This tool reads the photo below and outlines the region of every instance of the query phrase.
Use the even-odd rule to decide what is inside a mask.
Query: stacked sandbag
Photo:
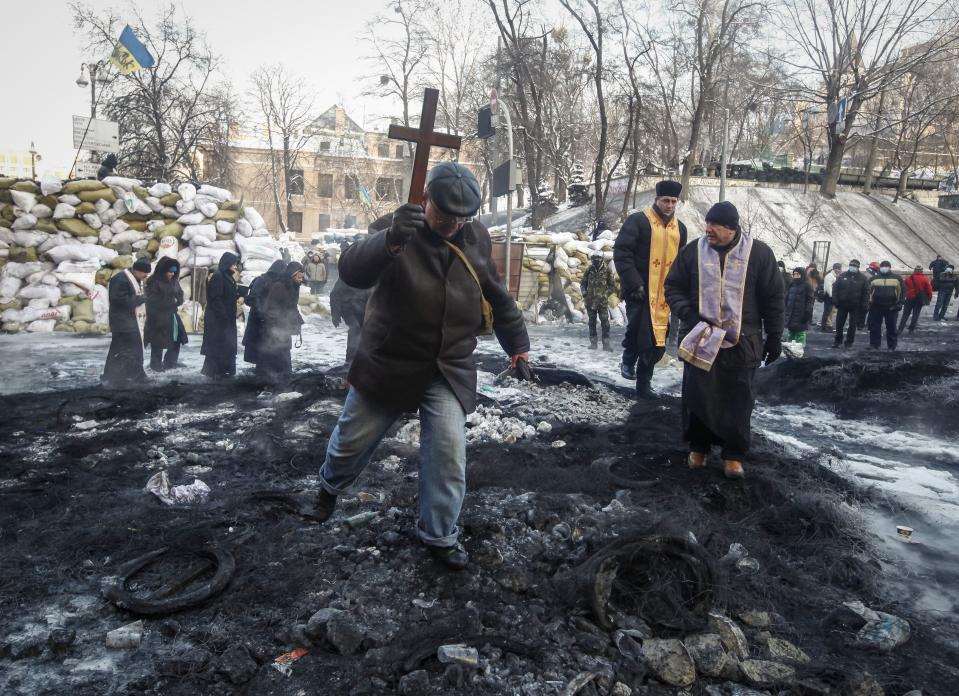
[[[112,276],[132,266],[137,257],[179,259],[182,277],[187,278],[197,269],[214,269],[226,251],[241,256],[243,282],[249,283],[281,255],[259,212],[235,199],[227,189],[206,185],[156,183],[148,187],[135,179],[113,176],[98,180],[88,179],[65,181],[45,176],[40,182],[0,177],[0,316],[3,331],[100,333],[108,331],[107,286]]]

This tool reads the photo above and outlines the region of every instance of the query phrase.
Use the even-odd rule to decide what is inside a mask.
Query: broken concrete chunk
[[[686,637],[683,642],[694,661],[697,671],[704,676],[715,678],[723,678],[733,680],[739,678],[739,670],[736,658],[728,655],[718,634],[703,634]]]
[[[359,650],[363,640],[363,634],[349,615],[344,613],[340,613],[329,620],[326,626],[326,638],[341,655],[353,655]]]
[[[691,686],[695,682],[696,674],[694,662],[688,650],[679,640],[671,639],[664,640],[656,639],[650,639],[643,642],[643,655],[650,670],[657,679],[672,686],[685,687]]]
[[[463,644],[457,644],[453,645],[442,645],[437,650],[437,659],[444,664],[458,664],[470,667],[476,667],[479,663],[479,655],[476,649]]]
[[[719,614],[711,613],[709,616],[709,627],[713,632],[718,634],[726,650],[740,660],[749,658],[748,644],[742,631],[736,623],[727,617]]]
[[[789,685],[795,678],[795,670],[791,667],[774,661],[749,659],[743,661],[739,664],[743,675],[748,683],[753,686],[765,688]]]
[[[808,655],[801,649],[788,641],[770,636],[765,642],[767,656],[773,660],[801,663],[806,664],[811,661]]]
[[[108,632],[106,638],[106,647],[116,649],[135,649],[139,647],[142,640],[144,627],[142,619],[134,622]]]

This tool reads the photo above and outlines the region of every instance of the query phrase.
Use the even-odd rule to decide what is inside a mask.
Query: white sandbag
[[[176,259],[178,254],[178,243],[177,239],[171,236],[167,236],[160,239],[159,243],[159,247],[156,254],[156,259],[167,257]]]
[[[12,308],[4,310],[0,314],[0,322],[4,323],[13,322],[19,323],[22,310]]]
[[[49,320],[40,320],[29,323],[26,328],[26,332],[39,333],[52,333],[57,322],[54,318]]]
[[[105,225],[100,228],[98,235],[98,239],[101,245],[106,245],[112,243],[113,235],[112,230],[110,226]]]
[[[54,303],[59,302],[61,296],[61,292],[59,288],[41,284],[42,285],[32,285],[23,287],[18,293],[17,297],[28,299],[45,299],[49,302]]]
[[[12,276],[8,276],[0,278],[0,297],[15,297],[24,283],[20,278]]]
[[[198,225],[205,219],[203,213],[199,211],[195,211],[179,216],[176,221],[183,225]]]
[[[37,203],[30,211],[30,213],[39,219],[51,218],[53,211],[48,205],[41,203]]]
[[[243,211],[243,216],[245,220],[249,222],[253,229],[256,229],[265,227],[265,223],[262,217],[254,207],[245,207]]]
[[[216,240],[216,226],[211,224],[205,225],[194,225],[185,226],[182,233],[182,238],[184,241],[203,240],[207,243],[211,243]]]
[[[95,278],[95,273],[65,273],[55,272],[57,279],[62,283],[71,283],[87,291],[92,291],[96,285]]]
[[[62,297],[71,297],[81,295],[86,295],[87,291],[72,283],[61,283],[59,287]]]
[[[170,184],[165,182],[158,182],[150,187],[148,191],[151,197],[161,198],[173,192]]]
[[[236,253],[237,249],[235,242],[232,240],[216,240],[204,245],[208,248],[224,249],[233,253]]]
[[[13,244],[13,233],[11,229],[6,227],[0,227],[0,242],[3,242],[7,244]]]
[[[30,214],[23,214],[17,217],[16,217],[12,225],[12,230],[33,229],[37,222],[37,218]],[[17,193],[16,191],[12,191],[13,193]]]
[[[123,200],[122,197],[118,197],[111,205],[112,210],[115,211],[118,216],[123,215],[129,212],[126,205]]]
[[[55,220],[75,218],[76,214],[76,210],[74,206],[60,201],[54,210],[52,215]]]
[[[153,213],[160,213],[164,206],[162,204],[158,198],[149,195],[145,201],[146,204]]]
[[[236,233],[246,237],[252,236],[253,228],[251,224],[245,219],[239,219],[236,224],[236,228],[235,229]]]
[[[107,287],[102,285],[95,285],[93,290],[89,294],[89,299],[92,299],[94,314],[106,314],[109,310],[109,299]]]
[[[59,231],[56,233],[48,236],[48,239],[39,245],[38,249],[38,253],[42,254],[46,253],[52,248],[64,245],[79,245],[83,242],[64,231]]]
[[[99,215],[104,226],[111,226],[117,221],[118,217],[117,212],[111,209],[109,209],[99,214]]]
[[[234,239],[235,242],[240,252],[241,258],[246,259],[259,258],[264,260],[273,261],[279,259],[281,255],[274,245],[264,244],[253,238],[247,238],[240,236]]]
[[[13,231],[13,243],[21,247],[38,247],[50,238],[51,235],[44,232],[21,230]]]
[[[54,272],[56,274],[83,273],[94,273],[100,269],[101,265],[97,259],[91,259],[87,260],[65,261],[58,265]]]
[[[233,198],[231,192],[225,189],[203,184],[197,193],[211,197],[221,203]]]
[[[216,202],[210,201],[205,203],[196,205],[197,207],[202,214],[207,218],[212,218],[219,212],[219,208]]]
[[[243,272],[253,272],[256,276],[268,271],[273,262],[264,259],[254,258],[243,261]]]
[[[42,177],[40,183],[41,192],[44,196],[57,194],[63,189],[63,183],[59,178],[48,174]]]
[[[118,233],[114,232],[112,243],[114,244],[125,243],[134,243],[143,240],[146,233],[131,229],[126,230]]]
[[[192,250],[188,247],[185,247],[178,252],[176,256],[181,268],[186,267],[192,265],[190,262],[193,256]]]
[[[173,207],[168,206],[164,206],[160,212],[163,217],[170,219],[175,219],[179,217],[180,213]]]
[[[149,242],[145,238],[140,240],[132,243],[132,249],[139,251],[145,250]]]
[[[44,277],[47,273],[46,269],[41,269],[29,275],[22,280],[28,285],[41,283]]]
[[[37,203],[36,195],[32,193],[20,191],[13,189],[8,189],[13,201],[15,208],[19,208],[22,213],[29,213]]]
[[[157,229],[165,226],[166,222],[162,220],[151,220],[147,222],[147,230],[152,233],[155,233]]]
[[[57,272],[67,272],[62,269],[62,264],[71,262],[86,263],[95,271],[103,264],[107,264],[113,261],[119,254],[114,250],[97,244],[78,244],[74,245],[62,245],[49,249],[46,254],[57,266]]]
[[[195,265],[198,267],[207,267],[217,265],[223,254],[227,253],[227,249],[215,249],[207,247],[199,247],[195,252],[195,256],[190,265]]]
[[[53,266],[39,262],[31,262],[23,263],[11,262],[6,264],[0,272],[0,276],[5,277],[12,277],[20,279],[24,279],[33,274],[50,270]],[[16,293],[0,292],[0,296],[10,296]]]
[[[65,321],[69,320],[71,311],[71,305],[64,305],[56,307],[29,307],[21,310],[21,322],[29,322],[46,320]]]
[[[98,230],[104,225],[99,215],[94,213],[89,213],[82,216],[83,220],[94,230]]]
[[[182,200],[192,200],[196,195],[196,189],[191,183],[184,182],[177,187],[177,191],[179,194]]]
[[[153,211],[149,205],[143,200],[136,198],[132,193],[128,194],[132,199],[132,208],[130,212],[143,216],[147,216],[151,215]]]
[[[254,237],[262,238],[266,237],[270,237],[268,230],[265,228],[257,228],[252,231],[251,236]]]
[[[109,176],[102,179],[102,183],[106,186],[117,187],[124,191],[132,191],[133,187],[141,185],[141,181],[136,179],[117,176]]]
[[[102,215],[104,213],[113,209],[113,204],[105,199],[99,199],[94,202],[94,206],[95,210],[98,215]]]
[[[190,301],[192,298],[192,278],[185,278],[181,277],[178,281],[182,291],[183,291],[184,301]]]
[[[34,299],[27,300],[26,308],[37,309],[46,309],[50,308],[53,304],[50,299],[44,298],[36,298]]]
[[[236,224],[225,220],[218,220],[215,225],[217,233],[221,235],[227,235],[234,234]]]
[[[66,194],[58,197],[58,202],[73,206],[77,206],[82,202],[80,198],[74,194]]]
[[[44,274],[40,280],[40,284],[49,286],[54,287],[58,287],[59,282],[53,272],[49,272]]]

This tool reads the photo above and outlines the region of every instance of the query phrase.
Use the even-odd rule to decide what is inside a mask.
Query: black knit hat
[[[801,267],[795,267],[792,271],[793,275],[797,273],[801,276],[805,274],[805,270]]]
[[[482,199],[480,186],[472,172],[466,167],[455,162],[448,161],[437,165],[429,173],[426,185],[430,200],[441,210],[449,215],[460,217],[469,217],[474,215],[480,207]]]
[[[712,222],[737,231],[739,227],[739,216],[738,211],[734,205],[728,201],[723,201],[712,206],[706,214],[705,219],[707,223]]]
[[[849,261],[849,266],[859,268],[861,264],[859,260],[857,259],[853,259]]]
[[[656,192],[656,197],[673,197],[678,198],[681,194],[682,190],[682,186],[680,182],[669,180],[664,180],[657,183],[655,188]]]
[[[152,269],[151,264],[148,257],[141,257],[136,260],[132,266],[132,270],[141,272],[150,273]]]
[[[298,262],[290,262],[286,267],[285,271],[287,276],[290,277],[300,272],[304,272],[304,267]]]

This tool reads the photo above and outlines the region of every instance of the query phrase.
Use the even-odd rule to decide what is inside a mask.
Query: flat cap
[[[464,166],[452,161],[448,161],[437,165],[429,172],[426,187],[431,201],[446,214],[461,217],[471,217],[478,211],[482,201],[480,185],[471,171]]]

